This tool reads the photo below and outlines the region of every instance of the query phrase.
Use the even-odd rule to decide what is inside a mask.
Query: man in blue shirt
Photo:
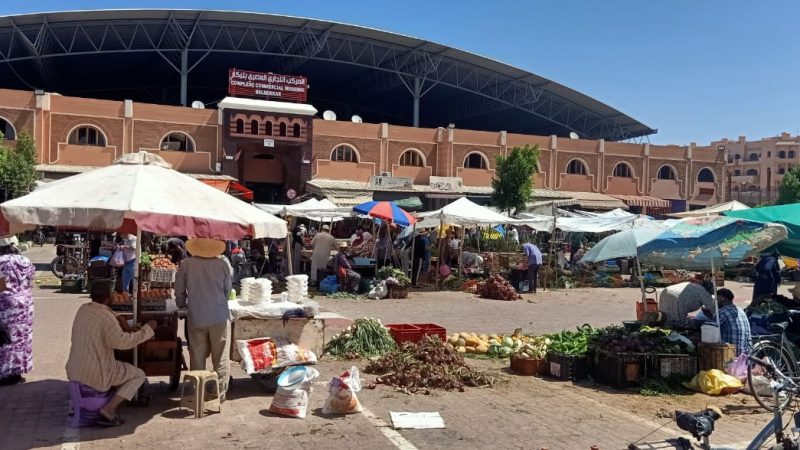
[[[527,255],[527,278],[529,285],[529,293],[532,289],[533,294],[537,292],[538,278],[538,273],[539,267],[542,263],[542,254],[539,248],[534,244],[529,242],[523,245],[523,252],[526,257]]]
[[[751,332],[748,318],[742,309],[733,304],[734,295],[730,289],[723,288],[716,291],[720,328],[721,342],[725,343],[734,344],[737,348],[737,355],[747,352],[750,348]]]

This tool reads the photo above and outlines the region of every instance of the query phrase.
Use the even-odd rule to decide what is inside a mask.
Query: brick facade
[[[183,172],[212,174],[222,172],[241,177],[245,172],[236,156],[243,151],[269,153],[269,161],[254,162],[246,172],[260,182],[299,190],[307,178],[328,178],[366,183],[369,177],[383,173],[412,177],[417,184],[427,184],[430,176],[461,177],[466,185],[489,185],[496,166],[495,158],[506,154],[515,146],[538,145],[540,149],[540,168],[534,179],[537,188],[599,192],[609,194],[648,195],[671,200],[685,201],[688,205],[703,206],[724,201],[726,194],[725,151],[716,144],[705,147],[662,146],[514,134],[443,128],[423,129],[384,124],[365,124],[243,112],[227,120],[214,110],[198,110],[180,107],[65,97],[21,91],[0,90],[0,118],[12,123],[18,133],[24,131],[35,137],[41,164],[77,166],[102,166],[125,153],[142,150],[156,151]],[[105,147],[68,144],[70,130],[82,125],[94,126],[106,137]],[[159,151],[161,141],[169,132],[181,132],[191,137],[195,152]],[[418,151],[425,161],[422,167],[401,166],[400,156],[410,149]],[[332,151],[339,145],[348,146],[357,157],[357,161],[331,161]],[[476,152],[486,157],[486,169],[464,167],[465,157]],[[631,166],[632,178],[613,177],[614,166],[622,162]],[[587,174],[569,174],[566,167],[575,159],[583,162]],[[659,171],[664,164],[674,168],[675,179],[659,179]],[[714,182],[699,182],[697,176],[703,168],[709,168],[714,175]],[[276,149],[263,148],[264,137],[275,137]],[[252,136],[250,126],[253,119],[258,122],[258,136]],[[286,123],[287,136],[278,137],[280,123]],[[243,133],[237,133],[237,119],[243,120]],[[299,126],[299,136],[294,136],[294,124]],[[268,123],[272,124],[272,136],[268,132]]]

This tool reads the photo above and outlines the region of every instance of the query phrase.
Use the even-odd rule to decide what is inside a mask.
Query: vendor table
[[[318,357],[322,356],[324,345],[324,321],[320,319],[308,318],[292,318],[285,321],[280,318],[263,318],[242,317],[232,322],[231,361],[242,361],[235,341],[267,337],[285,339],[303,348],[313,351]]]

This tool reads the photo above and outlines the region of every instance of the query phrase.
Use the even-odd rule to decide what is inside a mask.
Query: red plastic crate
[[[447,333],[445,328],[435,324],[411,324],[421,329],[421,337],[430,335],[434,336],[438,336],[442,342],[446,342],[447,338]]]
[[[419,341],[422,335],[422,331],[419,327],[409,324],[390,324],[386,325],[397,344],[401,344],[407,342],[415,343]]]

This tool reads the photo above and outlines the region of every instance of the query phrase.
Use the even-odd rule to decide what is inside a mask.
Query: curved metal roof
[[[39,88],[68,95],[165,103],[180,103],[181,73],[186,73],[188,101],[199,99],[210,104],[225,97],[228,67],[306,75],[310,81],[309,101],[319,109],[334,109],[342,118],[357,113],[367,121],[409,124],[413,121],[413,92],[420,94],[419,125],[435,127],[454,123],[460,128],[565,136],[574,131],[582,137],[621,140],[651,134],[656,131],[604,103],[530,72],[478,55],[414,37],[330,21],[275,15],[226,11],[145,9],[56,12],[0,17],[0,85],[11,88],[30,89]]]

